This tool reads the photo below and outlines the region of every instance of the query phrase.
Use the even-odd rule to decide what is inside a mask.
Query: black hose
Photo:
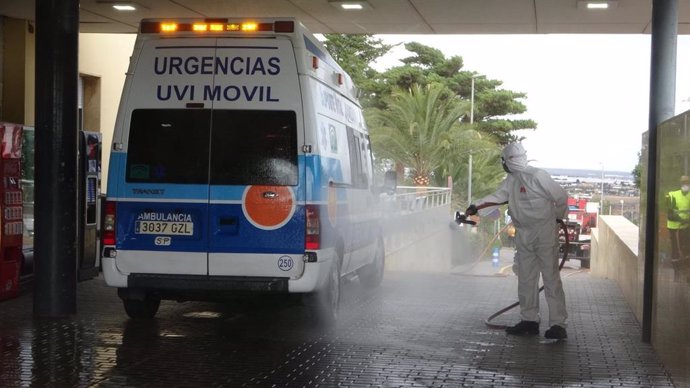
[[[498,329],[502,330],[507,328],[509,326],[499,324],[491,323],[491,320],[520,305],[518,301],[498,311],[485,320],[486,326],[493,329]],[[567,228],[566,223],[559,219],[557,221],[560,225],[564,232],[565,240],[565,245],[563,257],[559,266],[559,271],[562,269],[567,259],[569,248],[569,237]],[[544,284],[539,288],[538,293],[542,292],[544,289]]]

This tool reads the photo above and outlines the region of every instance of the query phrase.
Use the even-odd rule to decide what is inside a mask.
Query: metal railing
[[[383,196],[388,205],[388,209],[393,209],[403,214],[408,213],[420,212],[429,209],[449,205],[451,200],[451,189],[442,187],[405,186],[397,186],[396,193],[384,194]]]

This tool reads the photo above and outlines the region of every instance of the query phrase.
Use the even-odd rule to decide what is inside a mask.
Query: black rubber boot
[[[567,338],[567,334],[566,329],[558,325],[553,325],[552,327],[548,329],[545,333],[545,338],[552,339],[563,339]]]
[[[524,321],[524,320],[511,327],[506,327],[506,333],[510,335],[539,335],[539,323],[534,321]]]

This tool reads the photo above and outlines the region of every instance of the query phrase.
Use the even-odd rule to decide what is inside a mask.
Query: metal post
[[[34,301],[34,314],[39,317],[56,318],[76,313],[76,253],[76,208],[77,204],[76,181],[77,157],[77,108],[79,0],[36,1],[36,70],[35,93],[36,97],[35,162],[35,229],[34,252],[35,256]]]
[[[650,83],[650,105],[649,114],[647,188],[646,192],[647,202],[645,225],[644,274],[642,323],[642,342],[651,343],[652,329],[653,306],[656,240],[658,227],[657,212],[657,164],[658,160],[657,139],[657,126],[663,121],[673,116],[675,107],[675,85],[678,13],[678,0],[653,0],[652,20]]]
[[[688,115],[684,113],[683,118],[683,137],[688,137]],[[688,175],[688,156],[686,153],[683,157],[683,175]]]
[[[604,163],[602,163],[601,166],[601,214],[604,215]]]
[[[473,163],[471,151],[469,155],[468,168],[468,205],[472,203],[472,171]],[[475,83],[475,78],[481,77],[481,75],[472,75],[471,80],[471,95],[470,118],[470,124],[472,125],[474,122],[474,105]]]
[[[471,78],[471,100],[470,119],[470,124],[473,124],[474,120],[474,94],[475,82],[475,78],[474,74]]]
[[[472,168],[473,166],[472,155],[470,152],[469,156],[468,171],[468,205],[472,203]]]

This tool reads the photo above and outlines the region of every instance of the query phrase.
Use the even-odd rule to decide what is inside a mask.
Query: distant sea
[[[543,168],[553,176],[567,176],[573,178],[582,178],[596,180],[600,180],[603,172],[600,170],[572,169],[556,168]],[[605,180],[615,179],[622,180],[633,180],[633,176],[631,172],[621,171],[612,171],[604,170],[604,174]]]

